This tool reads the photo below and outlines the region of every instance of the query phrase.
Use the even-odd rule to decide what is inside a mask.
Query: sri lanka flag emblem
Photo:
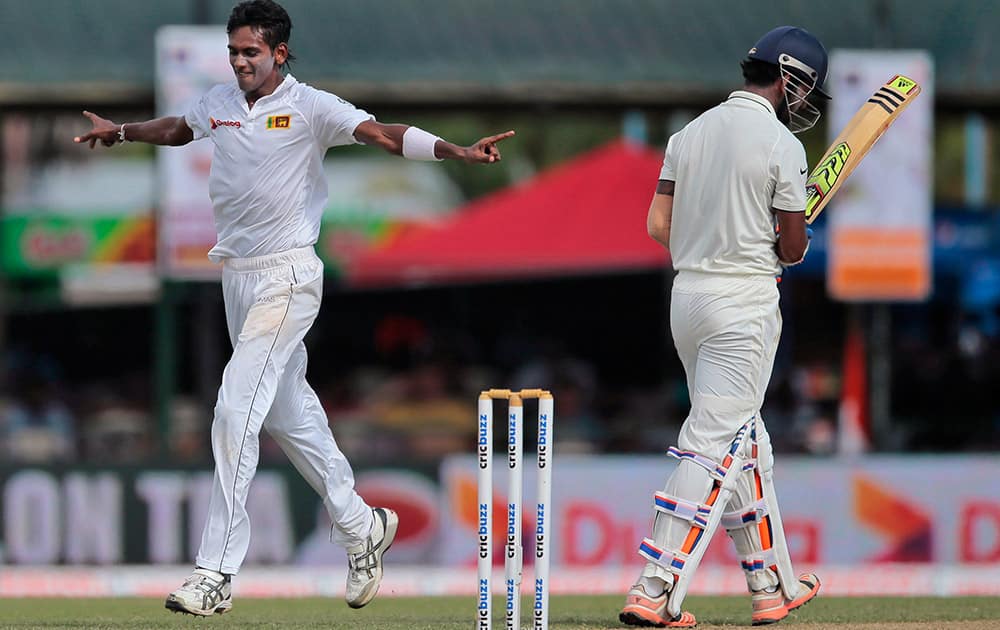
[[[267,129],[286,129],[290,127],[290,115],[275,115],[273,116],[268,116],[266,126]]]

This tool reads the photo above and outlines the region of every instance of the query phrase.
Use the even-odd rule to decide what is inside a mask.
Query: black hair
[[[780,69],[777,65],[756,59],[746,58],[740,64],[746,85],[760,87],[767,87],[775,83],[781,76]]]
[[[234,30],[246,26],[250,27],[261,36],[273,51],[281,43],[288,44],[292,25],[289,15],[282,6],[271,0],[247,0],[235,6],[232,11],[227,24],[227,34],[231,34]],[[289,52],[286,59],[286,63],[292,61],[296,58]]]

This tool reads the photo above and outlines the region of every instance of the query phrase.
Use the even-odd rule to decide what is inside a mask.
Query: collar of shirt
[[[284,79],[269,96],[277,95],[286,90],[291,89],[292,86],[297,83],[297,81],[294,76],[290,74],[285,75]]]
[[[766,109],[771,115],[775,115],[775,111],[772,104],[764,97],[754,93],[742,90],[738,90],[731,93],[726,102],[737,100],[749,101],[760,105]]]
[[[280,97],[282,93],[291,89],[297,82],[293,75],[287,74],[274,90],[273,92],[258,99],[254,104],[254,111],[259,104],[269,102]],[[238,100],[242,107],[245,113],[250,113],[251,109],[246,100],[245,94],[238,90]]]

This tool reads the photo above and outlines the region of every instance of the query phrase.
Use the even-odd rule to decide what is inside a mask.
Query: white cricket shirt
[[[327,200],[327,187],[322,168],[323,156],[330,147],[356,143],[353,133],[359,124],[374,117],[334,95],[315,89],[287,75],[273,93],[259,99],[251,110],[236,82],[214,86],[184,118],[196,138],[211,137],[214,147],[209,186],[217,234],[217,243],[208,254],[213,263],[226,258],[268,255],[315,244],[318,238],[322,213]]]
[[[776,117],[773,107],[765,98],[746,91],[735,91],[721,104],[705,112],[669,139],[659,179],[675,181],[669,248],[674,269],[719,274],[777,275],[781,269],[774,247],[776,236],[772,208],[787,211],[804,211],[807,162],[803,145]]]

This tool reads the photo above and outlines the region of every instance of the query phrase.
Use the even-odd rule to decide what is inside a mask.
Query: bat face
[[[848,123],[831,145],[810,175],[806,184],[806,203],[805,214],[806,222],[811,224],[879,138],[905,108],[920,92],[920,86],[913,80],[901,75],[895,75],[874,93]]]

